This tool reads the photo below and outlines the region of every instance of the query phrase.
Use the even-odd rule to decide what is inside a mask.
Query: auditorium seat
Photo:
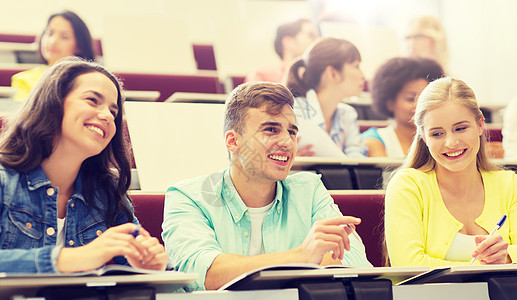
[[[151,236],[158,238],[161,243],[164,244],[161,236],[162,230],[163,217],[164,205],[165,194],[154,194],[148,195],[140,194],[130,195],[134,205],[134,212],[137,218],[143,227],[149,232]]]
[[[365,246],[368,260],[376,267],[384,266],[384,258],[382,248],[384,237],[384,225],[383,221],[384,213],[384,193],[365,193],[359,194],[355,193],[345,194],[337,194],[331,192],[331,195],[338,206],[343,215],[354,216],[362,220],[361,224],[357,226],[357,233],[361,236]]]
[[[208,44],[207,45],[201,44],[194,44],[193,46],[192,44],[195,59],[196,61],[198,71],[199,70],[217,70],[214,53],[213,48],[213,46]]]
[[[487,129],[487,139],[491,142],[502,142],[503,137],[502,134],[502,130],[499,126],[499,128],[492,127]]]
[[[17,43],[34,43],[36,40],[36,36],[34,35],[8,34],[0,34],[0,42]],[[103,52],[102,51],[102,44],[100,39],[93,39],[93,45],[94,51],[97,56],[102,56]]]
[[[0,86],[11,86],[11,77],[15,74],[22,71],[27,70],[25,69],[6,69],[0,68]]]
[[[211,93],[224,93],[223,86],[220,84],[217,76],[193,75],[179,75],[157,74],[124,73],[123,73],[117,73],[116,75],[122,80],[124,89],[129,90],[154,91],[160,91],[160,96],[157,101],[162,102],[169,98],[173,93],[178,92]]]

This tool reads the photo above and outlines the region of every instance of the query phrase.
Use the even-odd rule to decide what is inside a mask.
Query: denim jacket
[[[39,273],[57,272],[56,263],[61,248],[56,246],[57,226],[57,199],[58,189],[52,186],[50,181],[40,166],[33,170],[26,172],[20,172],[6,168],[0,165],[0,272]],[[103,215],[93,208],[89,209],[82,194],[81,171],[74,184],[74,193],[66,206],[65,241],[65,247],[77,247],[85,245],[91,242],[107,229]],[[115,218],[115,226],[129,221],[121,210]],[[96,198],[97,204],[102,210],[105,206],[106,197],[101,197],[97,194]],[[113,262],[121,264],[128,264],[124,257],[116,257]],[[134,214],[131,222],[137,223]]]

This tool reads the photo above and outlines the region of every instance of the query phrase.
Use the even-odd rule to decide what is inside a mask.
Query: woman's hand
[[[111,227],[90,243],[84,246],[73,248],[62,248],[57,260],[57,269],[61,272],[65,273],[94,270],[102,266],[111,260],[116,256],[125,256],[131,266],[142,268],[158,270],[164,270],[167,264],[167,256],[163,247],[156,238],[151,237],[145,229],[140,228],[139,235],[135,238],[132,234],[138,226],[132,223],[127,223],[122,225]]]
[[[475,240],[477,247],[471,256],[474,257],[482,264],[503,264],[508,262],[508,243],[498,233],[488,238],[488,235],[479,235],[475,237]]]
[[[151,236],[145,229],[141,228],[139,235],[135,239],[143,253],[142,259],[134,259],[134,257],[126,257],[130,265],[134,267],[139,268],[155,270],[165,270],[168,262],[168,257],[164,247],[157,238]]]

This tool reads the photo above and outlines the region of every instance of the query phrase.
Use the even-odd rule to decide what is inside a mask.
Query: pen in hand
[[[132,236],[136,238],[139,234],[139,233],[141,226],[140,224],[137,224],[137,227],[134,232],[130,233]]]
[[[351,231],[352,235],[354,235],[358,240],[362,242],[362,240],[361,238],[355,230],[350,224],[341,224],[340,226],[344,227],[348,227]],[[337,205],[335,204],[331,204],[331,207],[342,216],[342,214]]]
[[[504,223],[507,217],[507,215],[503,215],[499,222],[498,222],[494,228],[490,233],[487,238],[487,239],[494,235],[496,231],[500,229]],[[473,257],[470,264],[471,265],[475,262],[476,258],[477,257]]]

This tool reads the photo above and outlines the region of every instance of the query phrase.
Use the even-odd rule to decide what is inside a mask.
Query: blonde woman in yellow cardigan
[[[462,81],[446,77],[430,83],[423,91],[419,97],[414,118],[417,131],[409,153],[402,167],[394,175],[387,187],[385,203],[385,230],[388,254],[392,266],[417,266],[468,265],[474,257],[476,264],[497,264],[510,263],[517,260],[517,176],[514,172],[502,170],[490,162],[485,147],[486,142],[483,117],[471,88]],[[504,214],[508,216],[506,223],[493,236],[487,237]]]

